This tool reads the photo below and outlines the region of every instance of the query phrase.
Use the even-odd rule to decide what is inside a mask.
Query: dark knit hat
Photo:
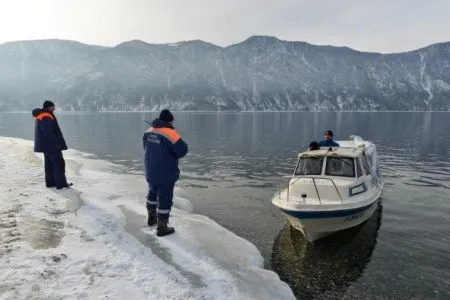
[[[43,104],[43,108],[45,108],[54,107],[55,105],[52,101],[46,100]]]
[[[173,115],[172,114],[168,109],[163,109],[165,110],[162,110],[159,116],[159,119],[168,123],[173,121],[174,119]]]

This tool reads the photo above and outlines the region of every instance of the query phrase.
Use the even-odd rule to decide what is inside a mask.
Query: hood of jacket
[[[43,113],[48,113],[54,118],[52,119],[56,121],[56,118],[53,112],[49,110],[42,108],[36,108],[32,110],[32,114],[35,118],[39,115]]]
[[[36,108],[34,109],[33,109],[32,113],[33,117],[36,117],[43,112],[45,112],[45,110],[41,108]]]
[[[174,127],[168,123],[159,119],[156,119],[152,121],[151,126],[154,128],[169,128],[174,129]]]

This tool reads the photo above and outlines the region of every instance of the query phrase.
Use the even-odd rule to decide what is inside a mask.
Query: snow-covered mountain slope
[[[223,48],[198,40],[167,44],[150,44],[136,40],[123,43],[113,47],[91,46],[69,41],[50,40],[17,42],[0,45],[0,105],[9,108],[27,109],[40,103],[46,97],[57,101],[59,105],[68,110],[151,110],[166,107],[182,110],[448,110],[450,106],[450,42],[432,45],[415,51],[393,54],[363,53],[345,47],[317,46],[302,42],[289,42],[266,36],[253,36],[241,43]]]

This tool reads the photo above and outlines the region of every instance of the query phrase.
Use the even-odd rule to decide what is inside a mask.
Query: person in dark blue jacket
[[[174,186],[179,177],[180,172],[178,166],[179,159],[185,156],[188,151],[188,147],[180,135],[173,126],[174,117],[170,111],[166,109],[161,111],[159,118],[153,121],[150,128],[146,131],[143,137],[143,145],[145,152],[145,166],[146,178],[149,188],[147,199],[148,223],[149,227],[157,224],[157,236],[163,236],[174,233],[174,228],[167,226],[172,205]]]
[[[309,145],[308,151],[311,151],[320,150],[320,146],[318,142],[316,141],[312,141]]]
[[[34,151],[40,153],[44,153],[45,176],[46,186],[60,189],[71,186],[73,184],[68,184],[65,175],[65,162],[62,153],[63,150],[67,150],[67,146],[54,113],[55,105],[52,101],[45,101],[42,109],[37,108],[32,111],[32,115],[35,117],[36,123],[35,128]]]
[[[324,136],[324,140],[323,140],[318,144],[322,147],[339,147],[339,144],[334,141],[333,138],[333,132],[330,130],[329,130],[325,132]]]

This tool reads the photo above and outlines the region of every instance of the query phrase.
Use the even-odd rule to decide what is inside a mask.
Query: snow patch
[[[438,89],[440,89],[444,91],[450,91],[450,84],[444,81],[439,79],[440,80],[436,80],[435,83]]]
[[[424,101],[427,107],[429,107],[429,105],[434,96],[433,95],[431,91],[431,87],[432,85],[430,76],[426,75],[425,76],[426,64],[426,55],[425,53],[421,53],[419,54],[421,62],[420,69],[420,74],[421,84],[423,88],[427,93],[428,95],[428,99]]]
[[[95,72],[90,74],[89,75],[88,73],[87,78],[92,81],[95,80],[99,79],[103,77],[104,77],[104,73],[102,72]]]

